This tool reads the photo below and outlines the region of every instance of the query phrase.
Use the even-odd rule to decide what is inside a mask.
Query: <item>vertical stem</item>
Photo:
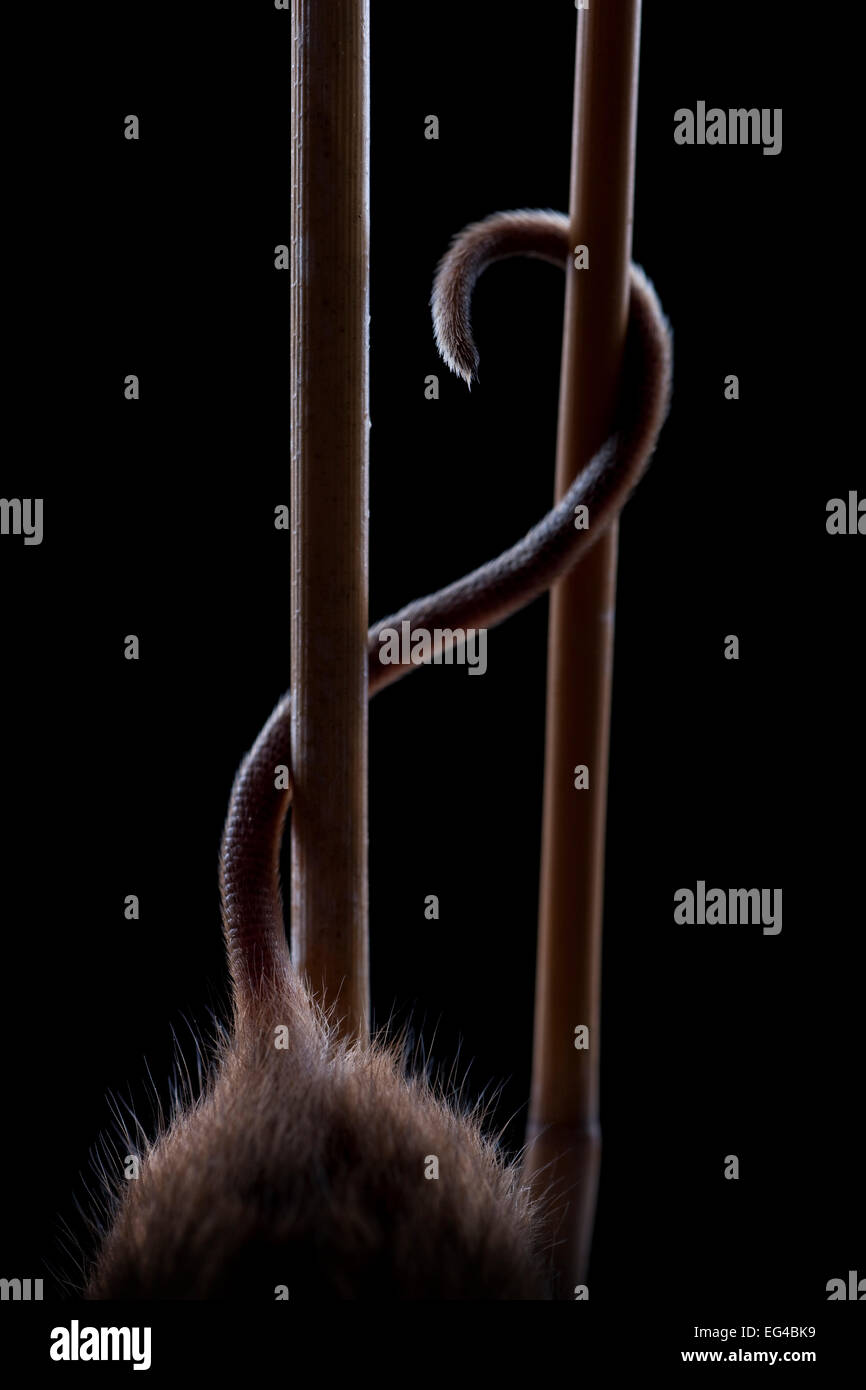
[[[368,953],[367,809],[368,439],[369,213],[369,0],[295,0],[292,6],[291,483],[292,536],[291,629],[292,752],[294,787],[291,826],[291,921],[293,958],[318,996],[334,1002],[347,1034],[366,1035],[369,1013]]]
[[[532,1089],[528,1135],[527,1174],[569,1201],[556,1252],[559,1297],[573,1297],[573,1285],[585,1278],[592,1235],[600,1159],[598,1099],[602,897],[617,545],[616,525],[576,569],[553,589],[550,608],[544,813]],[[572,245],[589,247],[589,269],[568,267],[557,449],[557,496],[561,495],[612,429],[628,313],[640,11],[640,0],[596,0],[578,15],[570,203]],[[580,763],[589,768],[589,790],[575,790],[573,769]],[[589,1050],[574,1049],[575,1027],[589,1025]]]

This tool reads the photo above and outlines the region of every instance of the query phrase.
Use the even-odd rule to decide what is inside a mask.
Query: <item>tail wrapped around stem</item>
[[[412,629],[491,628],[541,594],[573,567],[618,515],[649,463],[670,403],[672,353],[671,334],[653,287],[642,270],[631,266],[630,312],[616,430],[552,509],[513,546],[464,577],[373,625],[368,634],[369,691],[371,695],[416,668],[411,664],[383,664],[379,659],[381,631],[408,621]],[[291,701],[283,696],[236,775],[222,842],[220,880],[224,928],[238,1012],[254,1007],[275,977],[292,976],[283,917],[279,870],[280,843],[292,794],[290,761]],[[570,254],[568,217],[552,211],[522,210],[495,214],[459,232],[437,269],[431,302],[437,346],[446,364],[470,386],[477,374],[479,356],[470,330],[471,293],[480,273],[495,261],[519,255],[544,259],[566,267]],[[591,523],[586,530],[574,527],[576,507],[587,506]]]

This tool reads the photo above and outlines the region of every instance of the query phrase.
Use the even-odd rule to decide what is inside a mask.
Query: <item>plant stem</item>
[[[334,1003],[346,1034],[366,1036],[368,1027],[367,726],[369,323],[369,0],[295,0],[292,7],[291,246],[291,654],[293,802],[291,825],[291,931],[293,959],[318,997]]]
[[[558,1297],[573,1298],[573,1286],[586,1278],[594,1217],[600,1160],[599,1080],[601,939],[605,827],[617,547],[617,525],[553,591],[550,605],[544,814],[532,1088],[528,1132],[527,1176],[568,1198],[568,1211],[557,1233]],[[640,0],[594,2],[578,15],[570,203],[572,245],[589,248],[589,269],[568,267],[557,449],[557,497],[612,431],[628,312],[640,10]],[[575,789],[574,768],[581,763],[589,768],[589,789]],[[575,1049],[575,1027],[589,1025],[589,1050]]]

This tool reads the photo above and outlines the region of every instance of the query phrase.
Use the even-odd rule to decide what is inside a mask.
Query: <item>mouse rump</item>
[[[117,1183],[115,1210],[84,1295],[92,1299],[394,1299],[537,1299],[547,1297],[538,1214],[516,1168],[506,1163],[482,1129],[478,1114],[456,1109],[424,1078],[404,1074],[397,1044],[352,1044],[339,1039],[301,985],[288,974],[252,1009],[236,1019],[200,1099],[179,1108],[141,1160],[138,1178]]]

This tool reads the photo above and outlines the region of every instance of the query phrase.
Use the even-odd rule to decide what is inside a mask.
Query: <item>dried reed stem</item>
[[[366,1034],[369,1014],[367,841],[368,409],[369,235],[369,0],[296,0],[292,7],[291,241],[291,493],[292,527],[291,624],[292,757],[294,788],[291,828],[291,928],[293,957],[316,994],[334,1002],[348,1034]]]
[[[552,592],[550,611],[544,816],[533,1072],[526,1171],[539,1185],[568,1195],[568,1211],[557,1233],[558,1297],[573,1298],[573,1286],[585,1279],[595,1210],[600,1154],[598,1107],[601,935],[606,801],[617,546],[617,525]],[[589,269],[568,267],[557,454],[557,496],[561,495],[614,426],[616,394],[627,325],[640,12],[640,0],[596,0],[578,15],[570,204],[571,242],[589,247]],[[575,790],[573,769],[580,763],[589,768],[589,790]],[[574,1049],[575,1027],[586,1024],[590,1030],[589,1050]]]

